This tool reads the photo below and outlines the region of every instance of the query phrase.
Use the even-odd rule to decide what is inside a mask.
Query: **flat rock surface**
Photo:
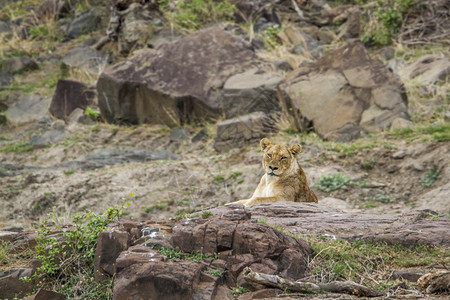
[[[276,224],[280,225],[293,234],[305,235],[314,234],[329,236],[333,238],[339,237],[353,240],[362,239],[372,241],[384,241],[388,243],[398,243],[408,247],[420,243],[450,246],[450,218],[431,219],[431,210],[417,210],[402,214],[375,214],[347,213],[333,209],[321,204],[280,202],[275,204],[266,204],[245,208],[251,214],[251,218],[256,220],[263,219],[269,224]],[[239,205],[215,208],[214,212],[221,213],[225,210],[243,208]]]

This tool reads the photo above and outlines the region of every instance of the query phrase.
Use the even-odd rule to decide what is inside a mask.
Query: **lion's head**
[[[267,138],[263,138],[260,142],[261,148],[264,154],[263,161],[263,165],[267,175],[274,176],[283,176],[286,172],[290,170],[293,163],[296,162],[296,157],[301,151],[301,147],[298,143],[290,147],[285,145],[279,144],[274,144]]]

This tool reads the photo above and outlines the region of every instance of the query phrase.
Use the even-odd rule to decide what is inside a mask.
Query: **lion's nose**
[[[273,171],[278,170],[278,167],[269,166],[269,169]]]

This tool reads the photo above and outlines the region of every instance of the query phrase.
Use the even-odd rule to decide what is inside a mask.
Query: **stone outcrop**
[[[102,73],[98,81],[97,86],[101,114],[108,122],[121,123],[139,123],[162,124],[174,127],[186,123],[214,118],[221,113],[221,97],[218,91],[230,76],[244,71],[250,68],[256,61],[254,52],[250,49],[250,45],[217,27],[212,27],[182,38],[174,42],[160,45],[157,49],[146,49],[137,51],[130,59],[113,66]]]
[[[348,141],[360,136],[361,132],[370,133],[382,131],[389,128],[393,120],[399,117],[408,119],[406,94],[402,83],[398,76],[394,74],[380,61],[371,59],[361,42],[355,41],[323,57],[316,62],[293,71],[279,87],[284,109],[292,116],[293,122],[299,130],[305,131],[312,127],[321,137],[329,140],[342,141]]]
[[[263,218],[270,224],[280,224],[289,231],[296,234],[312,234],[333,236],[353,240],[383,241],[392,244],[401,244],[407,247],[421,244],[450,246],[450,233],[447,229],[450,224],[450,219],[429,220],[430,210],[418,210],[403,214],[384,214],[380,215],[374,214],[348,213],[329,208],[321,204],[297,203],[280,202],[272,205],[259,205],[245,209],[256,219]]]

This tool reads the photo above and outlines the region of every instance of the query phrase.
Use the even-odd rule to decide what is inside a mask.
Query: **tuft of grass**
[[[217,184],[223,184],[225,181],[225,176],[223,175],[218,175],[213,178],[213,182]]]
[[[425,175],[421,178],[420,183],[422,186],[427,187],[431,187],[440,175],[440,169],[434,167],[430,169],[429,169]]]
[[[190,31],[194,31],[200,29],[203,25],[214,22],[220,22],[229,20],[234,12],[236,11],[236,7],[228,1],[220,0],[203,0],[181,1],[177,2],[175,9],[170,9],[169,1],[165,0],[160,1],[160,7],[171,24],[176,27]]]
[[[75,172],[75,170],[67,170],[63,172],[65,173],[64,174],[67,176],[73,175]]]
[[[10,243],[7,241],[0,240],[0,266],[5,265],[8,263],[9,259]]]
[[[319,179],[315,186],[319,189],[326,192],[329,192],[343,188],[345,188],[354,184],[351,178],[343,174],[339,173],[335,174],[331,174],[325,175],[320,178]]]
[[[219,269],[215,269],[213,270],[209,270],[207,271],[210,275],[218,277],[222,277],[224,273],[224,271]]]
[[[233,295],[238,296],[236,295],[241,295],[241,294],[249,292],[250,290],[241,286],[236,286],[231,292]]]
[[[21,143],[13,144],[9,144],[4,146],[0,148],[0,151],[6,153],[10,153],[19,154],[32,151],[34,146],[25,142],[19,142]]]
[[[213,216],[213,213],[211,211],[207,210],[205,211],[203,211],[202,214],[202,218],[205,219],[209,218],[209,217]]]
[[[203,253],[199,251],[195,251],[191,253],[184,253],[178,248],[171,248],[161,247],[159,250],[161,254],[169,259],[174,260],[186,260],[195,261],[197,262],[202,260],[211,258],[214,259],[218,259],[218,254],[216,253],[209,254],[207,253]]]
[[[421,138],[429,138],[439,142],[450,141],[450,123],[446,122],[441,123],[426,125],[420,125],[413,127],[398,129],[391,130],[386,132],[385,135],[389,137],[398,138],[413,140]]]

